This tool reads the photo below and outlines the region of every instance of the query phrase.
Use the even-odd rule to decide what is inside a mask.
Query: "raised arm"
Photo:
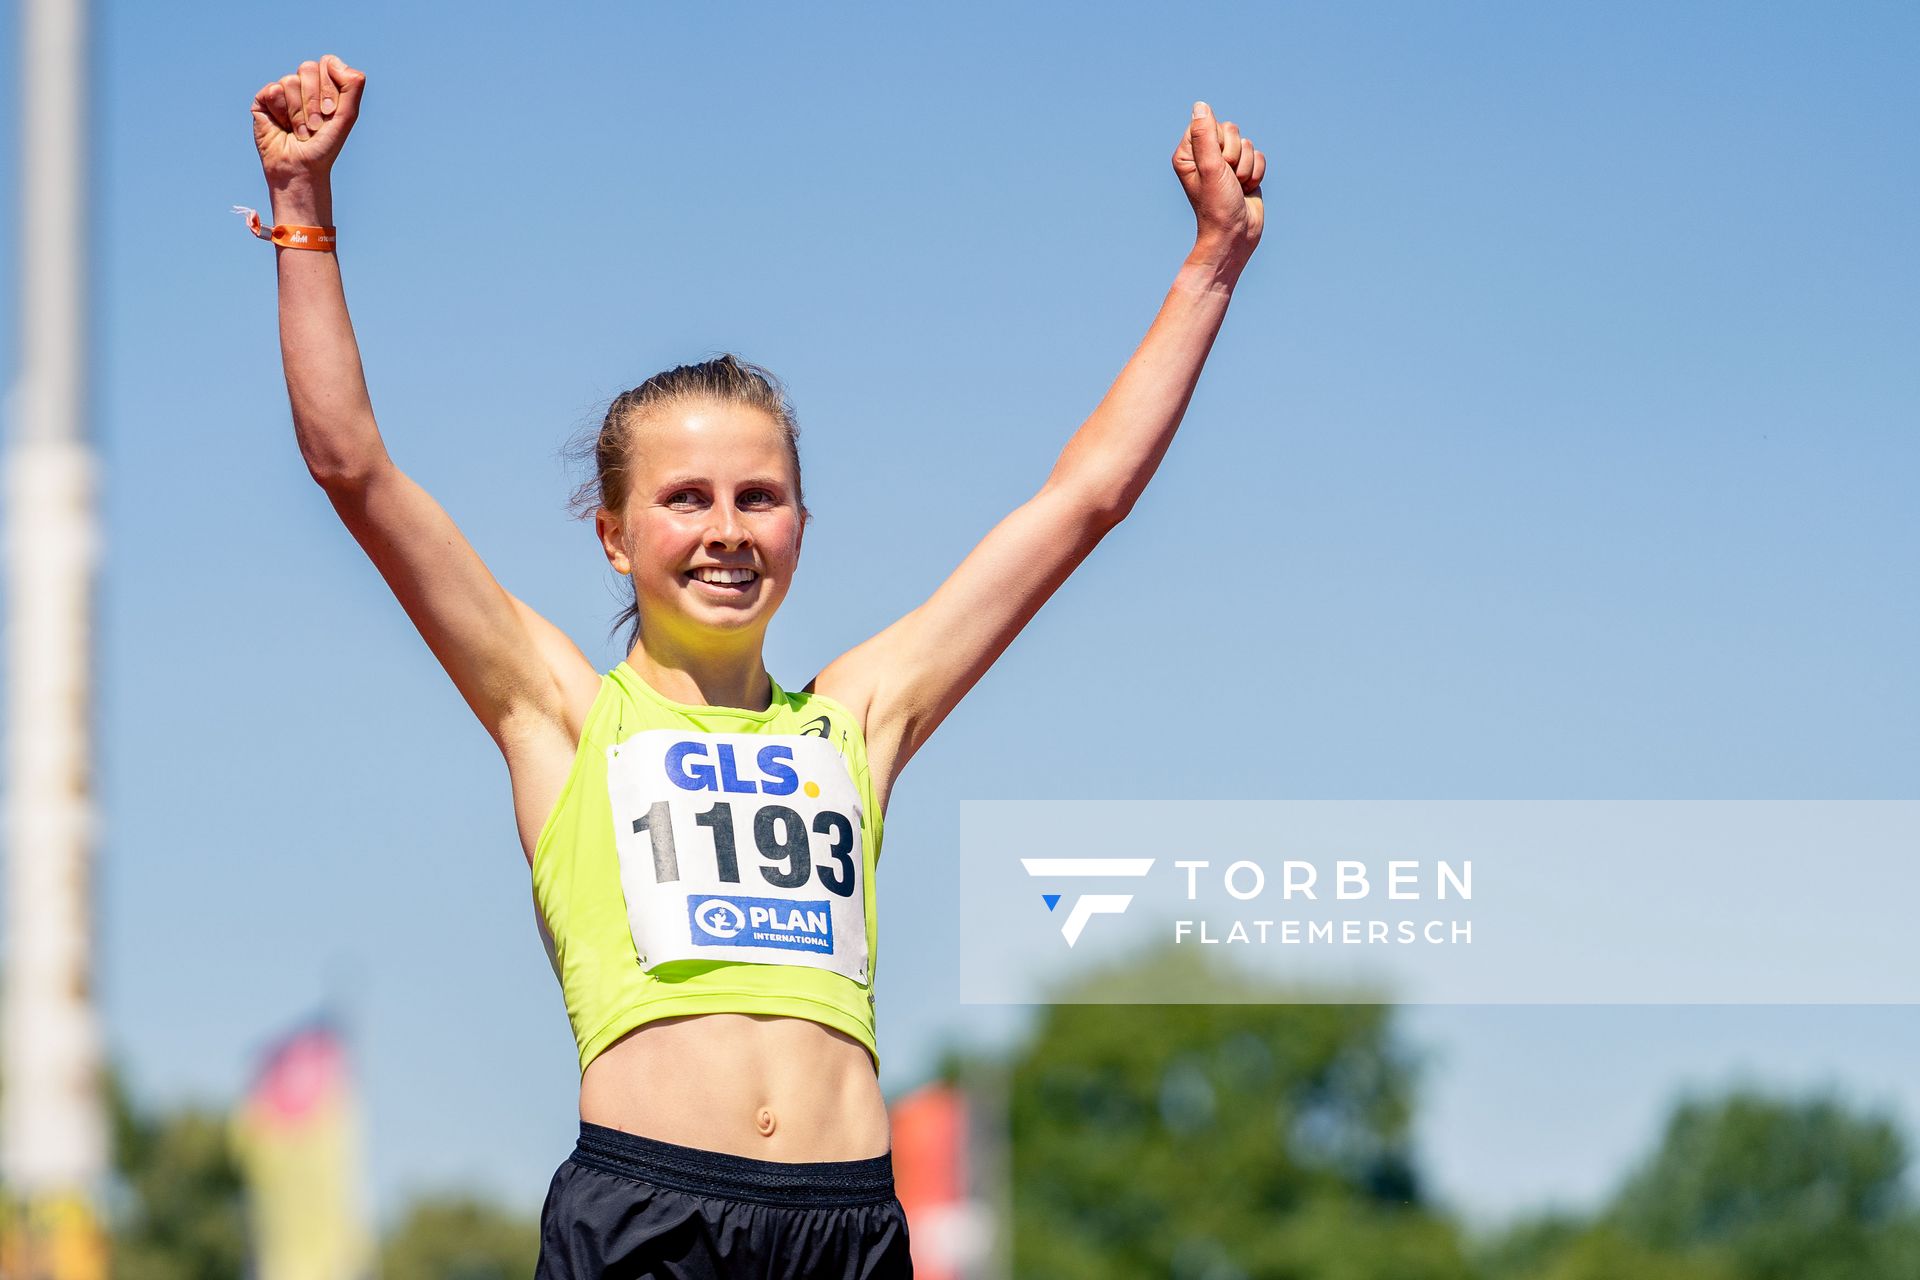
[[[1107,532],[1125,517],[1159,465],[1179,426],[1238,279],[1262,234],[1264,156],[1243,139],[1234,123],[1218,123],[1202,102],[1173,156],[1173,165],[1196,214],[1197,238],[1146,336],[1094,412],[1070,439],[1039,493],[998,523],[924,604],[826,668],[813,687],[849,705],[865,722],[872,775],[883,801],[900,769]]]
[[[499,585],[444,510],[390,460],[374,416],[346,304],[337,253],[276,247],[282,356],[297,440],[307,466],[474,712],[504,749],[521,729],[537,733],[565,721],[565,707],[590,700],[598,677],[575,645]],[[357,117],[367,77],[330,55],[262,88],[252,104],[253,124],[276,224],[333,226],[330,171]]]

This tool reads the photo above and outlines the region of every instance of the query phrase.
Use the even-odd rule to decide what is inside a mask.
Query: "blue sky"
[[[790,685],[920,601],[998,516],[1027,496],[1141,337],[1191,238],[1191,216],[1166,161],[1198,96],[1269,151],[1268,226],[1174,448],[1148,496],[909,768],[893,798],[881,884],[883,1083],[911,1086],[947,1041],[1011,1035],[1014,1018],[957,1005],[957,805],[975,797],[1912,798],[1920,766],[1915,476],[1920,469],[1920,153],[1912,141],[1920,20],[1905,6],[1187,6],[571,6],[558,10],[343,3],[273,16],[110,3],[96,14],[94,384],[107,545],[99,640],[102,982],[114,1051],[149,1097],[227,1097],[272,1032],[329,997],[350,1010],[367,1082],[375,1188],[388,1210],[412,1187],[466,1181],[533,1209],[570,1142],[576,1074],[563,1008],[540,950],[499,758],[299,464],[279,376],[271,257],[225,209],[264,198],[245,108],[260,83],[330,50],[370,73],[364,114],[336,175],[343,265],[377,411],[394,456],[449,509],[500,579],[610,666],[614,586],[587,526],[569,521],[559,446],[616,393],[666,366],[730,348],[781,373],[799,405],[814,529],[767,660]],[[1793,1086],[1825,1081],[1897,1107],[1920,1142],[1920,1011],[1909,1008],[1409,1009],[1403,1025],[1431,1054],[1421,1139],[1441,1192],[1481,1215],[1597,1193],[1646,1147],[1675,1091],[1747,1078]],[[4,215],[12,243],[16,139],[7,131]]]

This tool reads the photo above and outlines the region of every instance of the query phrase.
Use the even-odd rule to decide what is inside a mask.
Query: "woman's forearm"
[[[1173,438],[1223,320],[1245,258],[1197,247],[1186,259],[1146,335],[1096,409],[1067,444],[1048,480],[1049,487],[1066,486],[1081,495],[1109,522],[1124,517],[1152,477]]]
[[[277,264],[282,358],[299,449],[314,477],[323,484],[348,483],[366,474],[385,454],[372,409],[345,299],[337,254],[279,247]],[[272,192],[273,222],[303,225],[333,225],[331,189],[324,183],[276,187]]]

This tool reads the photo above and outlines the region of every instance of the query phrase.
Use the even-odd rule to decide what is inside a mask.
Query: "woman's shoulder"
[[[820,714],[834,714],[857,722],[857,718],[844,700],[811,686],[801,690],[782,690],[789,705],[796,711]]]
[[[864,741],[867,714],[873,696],[844,664],[844,659],[831,664],[804,687],[787,695],[811,725],[817,720],[830,721],[837,717],[858,732]]]
[[[864,727],[859,717],[840,700],[815,688],[782,692],[791,715],[799,724],[799,733],[828,739],[843,744],[850,734],[860,739],[864,755]]]
[[[824,706],[836,707],[864,729],[866,719],[873,702],[873,664],[862,651],[869,647],[871,642],[848,651],[828,664],[796,695],[817,700]]]

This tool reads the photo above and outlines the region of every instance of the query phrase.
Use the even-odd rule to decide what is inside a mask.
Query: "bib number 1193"
[[[752,813],[753,841],[764,863],[757,869],[768,885],[782,889],[803,888],[816,872],[825,889],[844,898],[852,896],[858,884],[853,821],[844,814],[826,809],[816,814],[811,823],[790,807],[768,803]],[[646,814],[632,820],[632,832],[649,836],[656,884],[666,884],[681,880],[676,842],[668,800],[653,802]],[[695,824],[710,831],[718,880],[729,884],[741,884],[733,807],[729,801],[717,801],[712,807],[694,814]],[[824,852],[830,863],[814,864],[811,836],[814,832],[828,838]]]
[[[861,797],[841,755],[828,740],[806,735],[698,734],[675,730],[646,730],[607,750],[607,782],[623,891],[639,962],[650,969],[675,960],[721,960],[827,968],[865,985],[868,973]]]

